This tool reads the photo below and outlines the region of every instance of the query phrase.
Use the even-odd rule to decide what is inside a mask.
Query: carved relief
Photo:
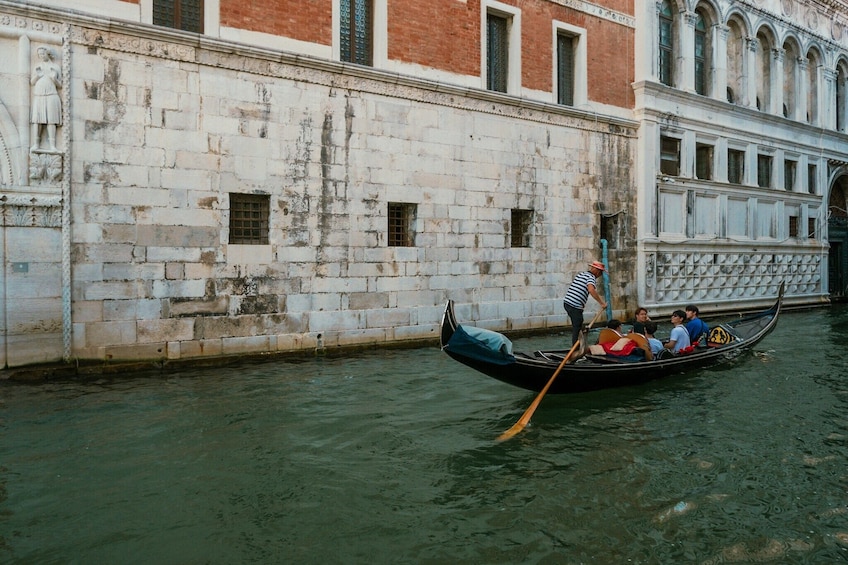
[[[62,114],[61,99],[59,93],[62,87],[62,74],[60,66],[54,62],[55,56],[53,49],[41,45],[37,50],[39,61],[33,69],[30,81],[32,88],[31,122],[32,126],[32,153],[40,150],[55,153],[59,151],[56,145],[56,128],[62,124]],[[42,137],[46,133],[46,148],[42,148]]]
[[[21,227],[39,227],[60,228],[62,204],[61,197],[30,197],[10,195],[2,195],[0,199],[0,225],[6,227],[10,226]]]
[[[781,0],[781,5],[782,11],[785,16],[790,17],[794,14],[795,8],[795,2],[792,0]]]
[[[63,177],[63,157],[61,154],[47,153],[32,153],[30,161],[30,180],[48,182],[46,183],[55,184],[61,181]]]
[[[819,26],[819,15],[817,11],[813,8],[808,8],[806,14],[805,21],[808,28],[813,31],[817,30]]]
[[[731,300],[745,298],[774,296],[781,281],[785,281],[788,294],[816,294],[822,292],[821,257],[817,255],[760,253],[700,253],[692,252],[672,253],[668,252],[656,254],[656,273],[645,273],[655,279],[648,283],[648,287],[656,289],[654,299],[657,303],[674,302]]]

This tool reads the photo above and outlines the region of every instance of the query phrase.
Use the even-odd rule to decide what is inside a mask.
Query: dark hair
[[[643,311],[646,313],[647,313],[647,309],[644,307],[637,307],[634,315],[638,315],[639,313]]]
[[[653,335],[656,332],[658,328],[657,323],[653,321],[649,321],[644,324],[645,333]]]
[[[676,316],[682,319],[686,319],[686,315],[684,311],[679,309],[672,312],[672,316]]]
[[[696,315],[699,314],[699,309],[696,305],[692,304],[690,304],[685,307],[686,312],[687,311],[694,312]]]
[[[622,323],[622,322],[616,319],[612,319],[607,323],[607,327],[613,329],[620,327],[621,327]]]

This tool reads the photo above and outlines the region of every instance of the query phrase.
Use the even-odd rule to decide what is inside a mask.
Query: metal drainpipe
[[[610,290],[610,280],[608,272],[609,265],[608,262],[608,243],[606,239],[601,239],[602,255],[602,262],[606,268],[603,273],[604,291],[604,296],[607,304],[606,309],[606,314],[607,320],[612,319],[611,293]]]

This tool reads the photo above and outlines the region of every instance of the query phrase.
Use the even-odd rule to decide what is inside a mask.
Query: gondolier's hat
[[[588,265],[591,268],[595,268],[601,271],[606,271],[604,264],[598,261],[594,261]]]

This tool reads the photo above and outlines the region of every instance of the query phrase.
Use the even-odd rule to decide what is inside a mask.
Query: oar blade
[[[519,421],[511,427],[511,428],[504,432],[496,438],[496,441],[501,442],[509,439],[513,437],[522,431],[526,427],[526,423]]]
[[[583,330],[583,334],[578,342],[573,344],[571,349],[559,365],[554,373],[534,400],[518,421],[509,429],[496,438],[499,442],[504,441],[513,437],[523,430],[529,422],[534,412],[560,372],[569,361],[577,349],[579,344],[585,336],[585,330]],[[589,326],[590,329],[603,311],[599,311],[595,316]]]

